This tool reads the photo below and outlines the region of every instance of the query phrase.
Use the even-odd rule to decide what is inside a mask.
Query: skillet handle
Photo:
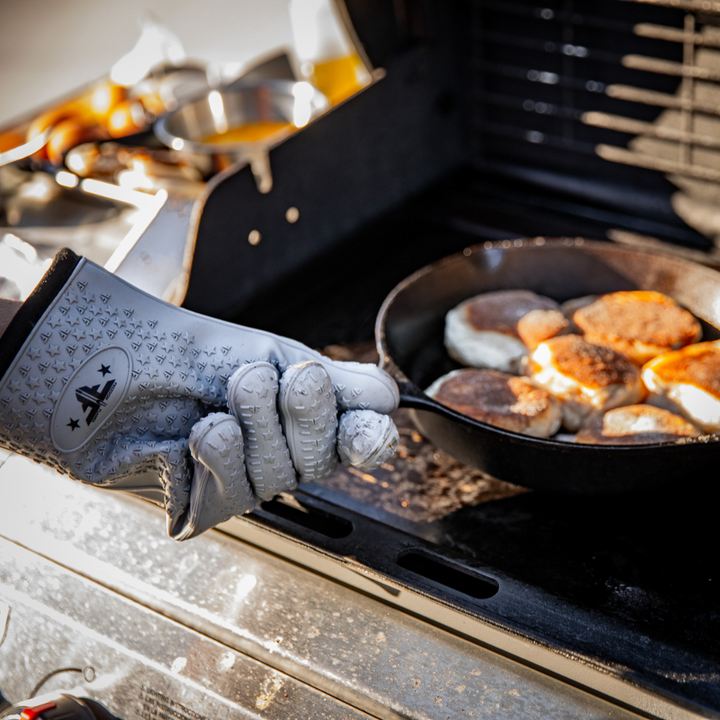
[[[401,381],[396,381],[400,395],[400,407],[410,408],[428,411],[444,416],[455,421],[462,420],[462,417],[455,412],[426,395],[418,386],[411,382]]]

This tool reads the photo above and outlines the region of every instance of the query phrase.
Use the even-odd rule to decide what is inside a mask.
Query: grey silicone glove
[[[34,293],[17,313],[0,344],[0,444],[84,482],[116,490],[130,491],[165,503],[169,534],[179,540],[191,537],[304,480],[320,479],[333,471],[336,461],[337,412],[357,410],[386,414],[398,407],[397,385],[375,365],[332,362],[302,344],[264,332],[229,324],[171,306],[142,292],[95,265],[63,250]],[[369,467],[391,454],[397,442],[396,430],[380,420],[375,437],[358,417],[354,422],[365,436],[360,454],[341,450],[341,457]]]

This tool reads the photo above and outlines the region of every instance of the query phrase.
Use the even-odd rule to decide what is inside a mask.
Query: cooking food
[[[534,349],[541,342],[555,336],[568,333],[570,329],[570,323],[567,317],[559,310],[552,309],[548,310],[535,309],[529,312],[518,321],[518,333],[521,339],[529,349]]]
[[[552,338],[539,344],[528,356],[527,371],[535,384],[544,388],[562,402],[563,424],[568,430],[576,431],[586,422],[612,408],[635,403],[641,400],[644,393],[639,370],[630,360],[609,348],[595,345],[577,335],[566,335]]]
[[[27,130],[26,141],[32,140],[50,128],[51,132],[47,145],[39,150],[34,157],[41,161],[47,159],[55,166],[62,165],[64,156],[70,149],[82,143],[113,137],[118,138],[127,136],[145,129],[148,124],[149,116],[143,104],[146,99],[129,99],[125,88],[110,81],[101,81],[92,88],[73,99],[59,104],[43,112],[34,119]]]
[[[142,103],[136,100],[130,100],[128,99],[118,103],[110,112],[105,125],[106,129],[112,138],[121,138],[141,131],[148,126],[148,117]]]
[[[653,390],[652,402],[682,415],[709,432],[720,429],[720,380],[720,346],[713,344],[694,345],[702,334],[698,320],[667,296],[655,291],[633,291],[583,296],[566,301],[562,306],[550,299],[526,290],[488,292],[468,299],[446,314],[445,345],[451,357],[466,365],[528,374],[536,387],[542,388],[556,398],[562,410],[562,424],[572,432],[591,425],[577,442],[610,444],[608,438],[636,436],[633,423],[657,429],[643,431],[643,440],[622,440],[622,444],[662,442],[665,435],[687,435],[689,430],[672,430],[672,421],[653,410],[619,413],[608,418],[610,430],[603,426],[601,415],[611,409],[641,402],[646,393],[642,380]],[[499,374],[471,374],[460,371],[441,377],[428,391],[437,401],[471,417],[512,430],[541,437],[548,436],[519,428],[495,417],[485,404],[497,404],[502,380],[504,392],[510,392],[507,379]],[[637,366],[661,353],[663,358],[679,356],[667,366],[662,360],[648,365],[642,376]],[[684,355],[668,351],[687,345]],[[491,385],[497,396],[488,401]]]
[[[555,301],[526,290],[511,290],[485,293],[468,299],[447,313],[445,327],[445,345],[450,356],[466,366],[495,369],[507,372],[518,372],[521,359],[528,351],[518,333],[518,321],[532,310],[556,310],[560,307]]]
[[[598,300],[600,296],[596,295],[586,295],[568,300],[561,304],[561,309],[566,316],[571,319],[575,312],[593,303]]]
[[[480,245],[421,269],[398,285],[387,297],[375,329],[381,364],[393,372],[400,388],[402,405],[415,409],[413,420],[419,432],[461,461],[510,482],[537,489],[573,493],[623,493],[633,490],[656,490],[661,483],[687,475],[690,467],[693,477],[711,478],[716,470],[719,438],[691,438],[678,442],[617,447],[576,443],[565,432],[548,439],[531,437],[499,429],[451,410],[419,390],[453,368],[443,342],[442,326],[449,309],[486,288],[525,288],[555,299],[578,298],[585,295],[614,292],[629,287],[666,292],[708,325],[720,329],[720,274],[705,267],[660,254],[577,238],[572,244],[567,240],[542,239],[507,244]],[[551,344],[572,336],[568,334],[544,341]],[[712,339],[720,338],[720,332],[707,330]],[[627,399],[627,405],[642,401]]]
[[[593,344],[605,346],[625,355],[640,365],[660,354],[699,341],[702,333],[700,324],[692,314],[678,306],[672,299],[661,293],[648,291],[629,291],[603,295],[594,302],[573,312],[572,320],[582,331],[586,339]]]
[[[648,362],[642,370],[642,378],[650,393],[647,401],[655,405],[666,408],[683,416],[708,433],[720,431],[720,341],[692,344],[680,350],[663,354]]]
[[[588,295],[574,298],[573,298],[561,304],[561,310],[569,321],[571,333],[582,334],[582,330],[574,323],[573,318],[576,311],[591,304],[597,300],[600,296],[596,295]]]
[[[575,436],[575,442],[586,444],[629,445],[648,444],[672,441],[685,437],[692,437],[701,434],[696,427],[678,415],[667,410],[644,404],[638,404],[613,409],[583,427]]]
[[[287,122],[262,120],[245,124],[231,128],[225,132],[212,134],[204,138],[201,142],[210,143],[221,143],[257,142],[281,131],[291,129],[291,124]]]
[[[68,118],[55,125],[46,146],[45,151],[49,160],[53,165],[58,166],[62,164],[64,156],[68,149],[89,141],[102,139],[106,136],[98,125],[84,124],[72,118]]]
[[[549,437],[559,430],[561,419],[561,410],[558,402],[546,391],[535,386],[526,378],[509,375],[495,370],[465,368],[454,371],[436,380],[426,392],[442,404],[458,412],[484,422],[512,431],[536,437]]]

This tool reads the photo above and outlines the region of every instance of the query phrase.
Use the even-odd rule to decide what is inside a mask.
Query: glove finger
[[[380,414],[370,410],[352,410],[343,414],[339,421],[337,446],[338,454],[343,465],[350,465],[367,470],[372,470],[378,467],[395,453],[399,440],[399,433],[392,419],[387,415]]]
[[[255,362],[241,367],[231,376],[227,387],[228,407],[242,428],[245,447],[245,467],[256,496],[261,500],[269,500],[280,492],[295,489],[297,485],[297,480],[277,411],[277,399],[279,387],[279,373],[273,365],[265,362]]]
[[[397,385],[390,375],[375,365],[368,363],[349,362],[322,360],[322,364],[329,374],[333,384],[338,408],[342,411],[357,409],[364,410],[373,410],[379,413],[388,414],[394,411],[399,406],[399,393]]]
[[[258,502],[246,477],[244,459],[242,431],[234,417],[224,413],[214,413],[207,416],[194,425],[190,433],[189,448],[195,463],[195,468],[187,511],[176,529],[175,539],[184,540],[195,536],[236,515],[240,515],[257,506]]]
[[[399,393],[397,385],[387,372],[370,363],[334,361],[321,355],[302,344],[287,338],[282,338],[262,331],[245,328],[244,330],[251,338],[251,343],[256,353],[256,357],[277,365],[281,372],[312,358],[323,366],[330,376],[335,390],[337,406],[342,411],[350,409],[370,409],[380,413],[388,414],[398,408],[399,402]]]
[[[332,382],[322,363],[311,360],[289,367],[281,376],[278,402],[280,416],[292,461],[301,481],[311,482],[322,479],[330,475],[337,465],[336,443],[337,421],[337,407]]]

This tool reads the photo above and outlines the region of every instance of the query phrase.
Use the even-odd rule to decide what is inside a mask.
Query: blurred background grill
[[[632,0],[568,0],[551,4],[478,0],[472,3],[471,97],[474,150],[481,163],[533,164],[549,171],[561,172],[633,186],[631,193],[669,193],[664,177],[651,170],[666,174],[680,192],[672,197],[673,210],[690,225],[713,240],[719,232],[713,204],[717,204],[720,169],[720,3],[689,0],[647,2]],[[703,240],[679,227],[666,238],[703,247]]]

